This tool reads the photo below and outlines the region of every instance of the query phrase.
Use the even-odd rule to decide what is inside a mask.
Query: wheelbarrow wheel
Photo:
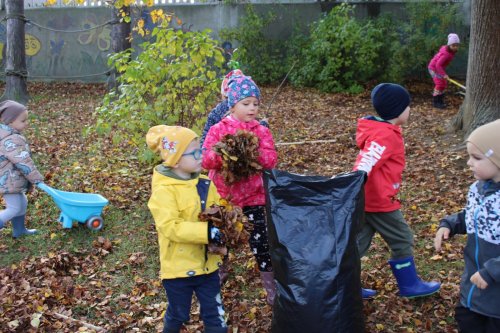
[[[90,229],[96,231],[102,229],[103,225],[103,221],[102,217],[98,216],[91,216],[86,222],[86,226]]]

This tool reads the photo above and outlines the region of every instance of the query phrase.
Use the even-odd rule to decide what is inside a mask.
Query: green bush
[[[307,86],[314,87],[327,92],[347,91],[353,93],[357,93],[363,90],[363,84],[369,80],[379,71],[377,58],[382,45],[383,34],[372,22],[362,23],[351,16],[354,6],[348,5],[344,3],[333,8],[327,15],[312,26],[310,39],[308,44],[302,51],[299,69],[291,74],[292,84],[299,86]]]
[[[242,18],[238,27],[233,29],[221,29],[220,34],[221,40],[236,41],[238,50],[235,53],[236,60],[240,63],[242,71],[246,74],[252,76],[253,79],[260,84],[265,83],[275,83],[282,79],[285,74],[287,69],[284,64],[284,53],[285,42],[277,40],[273,40],[265,36],[264,29],[277,18],[272,12],[262,16],[257,13],[252,5],[246,5],[246,15]]]
[[[142,51],[135,59],[130,60],[133,49],[110,56],[110,62],[120,74],[118,88],[110,92],[105,96],[102,106],[97,109],[97,121],[95,126],[88,131],[110,136],[114,144],[127,146],[138,150],[139,161],[150,161],[155,158],[145,145],[145,135],[150,127],[160,124],[179,125],[199,130],[203,124],[206,111],[218,95],[219,75],[222,69],[224,58],[215,40],[210,37],[210,31],[196,32],[177,30],[161,26],[155,28],[152,33],[154,40],[141,44]]]
[[[380,18],[377,23],[384,32],[384,36],[391,36],[383,41],[384,45],[383,49],[386,54],[384,57],[386,70],[382,75],[383,80],[401,81],[412,78],[420,78],[427,75],[427,65],[431,58],[446,41],[447,35],[451,32],[450,28],[459,29],[464,26],[460,15],[461,9],[459,3],[446,3],[438,4],[428,1],[409,3],[405,5],[407,17],[405,20],[391,20],[386,18]]]

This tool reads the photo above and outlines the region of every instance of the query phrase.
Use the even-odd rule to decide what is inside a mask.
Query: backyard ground
[[[51,198],[40,190],[29,194],[28,226],[40,230],[37,236],[15,240],[10,237],[10,224],[0,232],[0,332],[161,332],[166,299],[158,277],[158,252],[154,225],[146,205],[150,190],[149,183],[153,165],[140,165],[126,142],[116,147],[108,143],[103,149],[95,149],[96,136],[82,137],[82,130],[94,122],[93,111],[100,103],[105,93],[104,85],[60,84],[30,84],[30,128],[26,134],[31,144],[35,160],[50,186],[67,191],[100,193],[112,202],[104,211],[105,225],[103,231],[93,232],[80,225],[64,231],[57,222],[58,211]],[[407,163],[401,195],[404,213],[415,234],[417,266],[423,278],[442,281],[442,288],[438,294],[425,298],[409,300],[398,297],[396,284],[388,265],[389,253],[384,243],[376,239],[367,258],[362,259],[362,284],[378,291],[377,298],[363,302],[367,332],[456,332],[453,316],[453,309],[458,297],[458,285],[462,267],[463,237],[458,237],[447,243],[444,253],[438,255],[433,251],[432,241],[440,217],[461,210],[468,186],[473,180],[467,169],[465,150],[456,148],[463,142],[461,135],[448,132],[448,122],[456,114],[462,97],[452,96],[448,110],[436,110],[431,107],[429,93],[433,86],[415,82],[408,87],[413,96],[410,121],[404,128]],[[261,109],[269,121],[279,152],[279,169],[302,174],[333,175],[350,170],[357,154],[354,138],[357,118],[372,112],[368,92],[360,95],[326,94],[311,90],[295,90],[287,86],[279,93],[269,109],[269,103],[277,87],[263,87],[264,104]],[[222,290],[231,333],[269,332],[272,310],[266,303],[252,256],[248,251],[231,254],[231,277]],[[186,326],[185,333],[203,332],[198,307],[193,305],[192,319]],[[323,143],[285,144],[291,142],[327,140]]]

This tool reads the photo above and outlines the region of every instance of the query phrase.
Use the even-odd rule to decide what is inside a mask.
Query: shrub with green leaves
[[[370,21],[363,23],[352,17],[353,6],[344,3],[335,7],[322,19],[312,25],[310,40],[300,57],[300,65],[297,71],[292,72],[291,77],[293,85],[314,87],[327,92],[334,92],[347,91],[353,93],[357,93],[363,90],[362,84],[372,78],[378,69],[378,54],[382,45],[382,32]]]
[[[270,12],[265,15],[259,15],[251,4],[246,6],[246,14],[241,20],[237,28],[229,29],[221,29],[220,36],[223,40],[236,41],[238,49],[234,56],[239,62],[244,73],[250,75],[254,80],[260,84],[265,83],[275,83],[282,79],[286,72],[286,68],[283,61],[283,50],[285,46],[285,42],[278,40],[273,40],[265,36],[264,30],[276,19],[276,15]]]
[[[455,3],[437,3],[433,1],[420,1],[422,2],[409,3],[405,6],[407,17],[405,20],[385,26],[385,35],[391,35],[391,38],[384,39],[386,44],[384,48],[389,55],[385,77],[390,80],[399,81],[414,77],[421,77],[427,75],[427,65],[432,57],[445,42],[448,34],[456,29],[463,29],[464,25],[461,18],[461,4]]]
[[[118,88],[110,92],[105,96],[102,106],[97,109],[97,123],[90,131],[111,137],[114,144],[125,144],[132,148],[137,148],[139,161],[152,161],[156,156],[146,148],[144,137],[150,127],[160,124],[185,126],[199,132],[205,120],[206,111],[218,95],[219,76],[223,66],[224,58],[216,41],[211,38],[209,30],[199,32],[183,31],[161,26],[154,28],[152,33],[153,41],[144,42],[141,46],[142,51],[131,61],[132,49],[110,56],[110,62],[120,74]]]

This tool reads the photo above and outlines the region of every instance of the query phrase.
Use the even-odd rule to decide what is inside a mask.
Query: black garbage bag
[[[273,309],[272,333],[347,333],[364,332],[363,304],[361,296],[360,263],[356,242],[356,236],[359,226],[359,222],[364,213],[364,193],[363,188],[366,173],[359,171],[343,174],[330,178],[319,176],[303,176],[276,170],[267,170],[264,174],[267,202],[266,208],[270,251],[277,287],[277,295]]]

